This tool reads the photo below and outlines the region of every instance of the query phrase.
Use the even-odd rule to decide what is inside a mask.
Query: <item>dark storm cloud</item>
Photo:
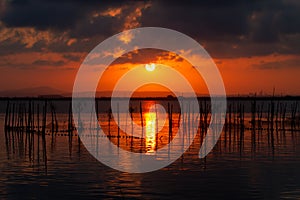
[[[241,35],[248,32],[247,16],[253,9],[251,4],[247,3],[240,3],[244,1],[192,1],[188,4],[172,3],[166,4],[165,0],[163,4],[156,0],[150,9],[145,11],[142,17],[142,24],[145,26],[153,26],[157,24],[161,26],[171,28],[188,34],[193,37],[199,37],[207,39],[216,39],[221,38],[225,35]]]
[[[112,0],[108,1],[102,0],[77,0],[73,1],[69,0],[64,1],[52,0],[17,0],[6,2],[4,11],[0,16],[0,44],[0,53],[8,54],[9,46],[13,48],[15,53],[33,51],[41,52],[45,51],[60,52],[88,52],[100,42],[106,38],[123,30],[126,18],[130,13],[135,12],[136,8],[143,4],[147,4],[148,1],[132,1]],[[38,34],[44,31],[48,31],[55,37],[51,37],[49,42],[49,38],[41,39],[28,48],[23,40],[24,36],[24,31],[14,31],[11,37],[1,40],[1,28],[11,31],[21,28],[34,28]],[[109,15],[101,15],[110,9],[122,9],[118,17]],[[68,45],[68,40],[73,38],[77,40],[72,45]]]
[[[143,26],[160,26],[177,30],[187,34],[196,39],[202,44],[216,57],[225,57],[263,55],[276,52],[285,53],[300,53],[298,43],[300,36],[294,38],[291,43],[290,34],[300,34],[300,5],[297,1],[269,0],[255,0],[251,1],[247,0],[240,0],[220,1],[216,0],[210,1],[198,1],[189,1],[189,5],[178,2],[174,3],[167,3],[167,1],[154,1],[151,8],[144,11],[141,22]],[[287,42],[289,44],[287,49]]]
[[[71,37],[82,38],[88,38],[100,35],[108,37],[120,31],[120,29],[123,25],[123,21],[121,20],[117,20],[112,17],[108,17],[100,16],[94,19],[93,18],[93,23],[80,23],[75,26],[70,32]]]
[[[67,32],[67,37],[78,39],[71,45],[67,45],[68,39],[63,41],[58,39],[50,43],[38,42],[30,48],[35,51],[41,51],[46,47],[49,51],[60,52],[87,52],[104,39],[123,30],[126,17],[136,10],[136,4],[151,3],[150,7],[144,10],[138,20],[141,26],[152,26],[170,28],[180,31],[194,38],[204,45],[213,57],[232,57],[262,55],[274,53],[299,54],[300,26],[300,1],[292,0],[206,0],[173,1],[139,1],[71,0],[62,1],[56,0],[16,0],[8,2],[4,12],[0,15],[0,19],[6,27],[32,27],[38,30],[49,30],[53,32],[59,37]],[[123,8],[121,14],[117,17],[99,15],[93,18],[93,14],[100,13],[112,8]],[[9,44],[18,51],[29,51],[25,47],[6,42],[4,47],[9,50]],[[0,52],[6,51],[1,45]]]
[[[31,27],[35,27],[39,29],[54,28],[59,28],[59,29],[71,27],[73,25],[74,25],[79,18],[83,17],[84,13],[78,11],[78,7],[70,2],[64,2],[57,4],[53,2],[37,1],[25,1],[21,3],[17,1],[9,5],[7,9],[7,14],[1,19],[8,27],[25,27],[29,26]]]
[[[73,28],[76,24],[84,19],[92,12],[96,10],[101,12],[109,7],[119,6],[125,3],[122,1],[113,0],[111,1],[99,0],[61,0],[63,1],[55,0],[13,0],[8,3],[5,13],[5,15],[3,15],[1,20],[9,27],[34,27],[38,29],[46,29],[50,28],[62,30]]]

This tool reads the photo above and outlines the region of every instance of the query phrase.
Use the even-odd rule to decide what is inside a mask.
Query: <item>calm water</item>
[[[64,134],[57,134],[52,137],[50,132],[46,137],[46,147],[47,161],[43,160],[42,151],[38,149],[38,135],[34,139],[34,149],[30,155],[28,145],[24,140],[9,139],[8,144],[5,138],[4,127],[4,114],[0,114],[0,199],[115,199],[285,199],[300,199],[300,132],[282,131],[273,131],[274,141],[270,142],[270,134],[266,130],[254,133],[257,137],[253,138],[253,131],[245,129],[243,141],[239,140],[238,131],[224,132],[214,150],[204,159],[198,159],[198,153],[200,144],[199,133],[193,144],[182,157],[169,166],[158,171],[141,174],[132,174],[116,171],[100,163],[90,155],[74,134],[71,138]],[[152,142],[148,143],[151,138],[145,139],[141,147],[134,144],[134,148],[140,148],[151,153],[154,147]],[[166,144],[166,136],[167,129],[163,131],[161,140],[156,140],[158,147]],[[126,148],[132,144],[125,139],[120,140],[122,148]],[[65,114],[59,114],[60,124],[65,124]],[[116,133],[116,129],[112,123],[111,134]],[[107,126],[107,118],[101,122]],[[147,120],[152,120],[150,115]]]

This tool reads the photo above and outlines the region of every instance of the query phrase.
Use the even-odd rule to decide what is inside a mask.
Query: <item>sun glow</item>
[[[145,67],[146,70],[150,72],[154,71],[156,67],[157,66],[153,63],[149,63],[151,64],[146,64]]]

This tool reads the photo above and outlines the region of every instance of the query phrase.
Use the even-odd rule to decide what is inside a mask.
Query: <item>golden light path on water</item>
[[[145,113],[144,115],[146,123],[146,136],[145,140],[146,144],[146,151],[148,154],[152,154],[155,153],[156,141],[156,113],[154,112],[147,112],[149,113]]]

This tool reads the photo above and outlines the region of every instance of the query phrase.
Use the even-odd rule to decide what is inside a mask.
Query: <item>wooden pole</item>
[[[142,151],[143,147],[143,142],[144,132],[144,128],[143,115],[142,102],[140,102],[140,116],[141,122],[142,132],[141,143],[141,147],[140,151]]]
[[[132,106],[131,104],[129,109],[131,120],[130,119],[131,122],[131,151],[133,147],[133,114],[134,110]]]
[[[45,167],[46,172],[47,170],[47,160],[46,145],[46,136],[45,138],[46,130],[46,122],[47,106],[47,100],[45,100],[43,111],[43,120],[42,131],[42,135],[43,151],[43,156]]]
[[[4,125],[5,130],[6,130],[8,126],[8,121],[9,109],[10,103],[8,99],[6,108],[5,121],[5,127]]]
[[[117,142],[118,144],[117,145],[119,148],[120,142],[120,124],[119,109],[119,103],[117,103],[117,115],[118,127],[117,125],[118,129],[117,132],[118,130],[117,135],[118,133],[117,138],[118,136]]]

